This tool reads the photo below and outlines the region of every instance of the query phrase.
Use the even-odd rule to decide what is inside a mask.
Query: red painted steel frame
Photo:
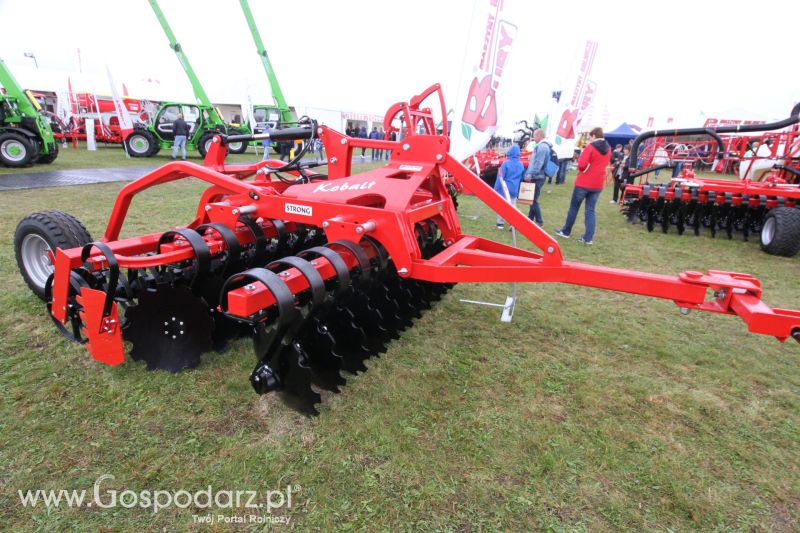
[[[103,239],[115,255],[121,269],[172,264],[194,258],[191,246],[180,238],[162,247],[161,254],[141,255],[154,252],[160,234],[117,240],[133,196],[152,186],[193,176],[212,185],[203,195],[194,220],[187,227],[219,221],[235,229],[242,244],[253,236],[236,223],[244,212],[258,220],[269,236],[270,219],[280,219],[291,228],[297,223],[323,228],[329,241],[344,239],[359,242],[366,233],[385,247],[402,277],[438,282],[561,282],[672,300],[681,308],[740,315],[751,332],[772,335],[782,341],[795,332],[800,337],[800,311],[771,309],[761,302],[761,284],[751,275],[717,271],[707,273],[687,272],[674,277],[564,261],[557,241],[503,199],[471,171],[448,155],[449,137],[413,134],[398,142],[351,138],[323,126],[317,130],[325,145],[329,164],[329,179],[294,185],[270,181],[263,170],[283,164],[275,161],[246,165],[224,165],[225,150],[217,136],[203,166],[181,162],[170,163],[125,186],[119,194]],[[540,251],[532,252],[462,233],[455,207],[445,185],[445,178],[454,179],[516,228]],[[83,288],[84,322],[93,358],[115,365],[124,359],[116,309],[111,316],[102,316],[103,292]],[[81,266],[80,249],[56,250],[52,316],[65,322],[70,270]],[[255,281],[256,290],[241,288],[229,292],[230,312],[245,318],[275,302],[266,287]],[[391,161],[384,167],[351,176],[352,151],[363,146],[391,150]],[[415,234],[415,223],[431,219],[441,231],[446,248],[434,257],[423,259]],[[304,276],[291,268],[284,279],[294,293],[309,288]],[[222,253],[226,244],[217,234],[206,234],[204,238],[213,254]],[[106,267],[105,258],[94,248],[87,265],[96,270]],[[328,261],[320,257],[313,262],[325,279],[335,275]],[[356,259],[345,257],[352,267]]]

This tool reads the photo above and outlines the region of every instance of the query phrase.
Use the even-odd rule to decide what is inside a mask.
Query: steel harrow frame
[[[228,340],[245,335],[252,336],[257,363],[249,379],[257,393],[278,392],[294,409],[316,415],[321,390],[338,391],[346,381],[345,374],[365,371],[365,359],[383,353],[389,343],[458,282],[560,282],[673,300],[681,308],[740,316],[750,332],[800,340],[800,311],[768,308],[761,300],[760,282],[750,275],[723,271],[686,272],[674,277],[564,261],[558,242],[505,201],[473,173],[448,155],[449,137],[436,134],[433,112],[422,104],[431,98],[446,110],[440,87],[436,84],[406,103],[394,104],[387,113],[383,127],[388,133],[400,120],[411,135],[399,141],[356,139],[311,122],[271,134],[273,140],[321,138],[327,150],[328,175],[318,175],[298,158],[294,162],[267,161],[242,165],[225,164],[225,144],[267,138],[263,135],[216,137],[203,165],[171,161],[121,189],[102,238],[78,247],[52,250],[54,269],[45,291],[49,315],[65,335],[85,343],[92,358],[113,366],[125,362],[124,339],[132,343],[131,357],[145,362],[148,368],[175,371],[198,366],[203,352],[224,349]],[[158,233],[120,239],[120,233],[134,195],[152,187],[190,177],[207,182],[194,218],[184,226]],[[520,249],[462,232],[453,195],[465,188],[512,224],[538,251]],[[353,150],[363,147],[390,150],[392,159],[385,166],[353,176],[351,166]]]

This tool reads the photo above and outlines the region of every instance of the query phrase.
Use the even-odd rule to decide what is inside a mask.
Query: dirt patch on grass
[[[309,429],[310,422],[309,418],[290,409],[285,405],[276,394],[267,394],[258,398],[252,407],[251,412],[258,422],[258,426],[263,435],[257,444],[268,442],[273,442],[287,438],[303,438],[304,432]],[[304,444],[312,441],[306,436],[303,440]]]
[[[774,506],[771,513],[770,522],[770,530],[774,532],[796,532],[800,526],[800,516],[798,516],[800,508],[800,497],[789,502]]]

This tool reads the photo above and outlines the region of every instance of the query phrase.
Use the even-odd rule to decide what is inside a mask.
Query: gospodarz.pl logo
[[[192,514],[192,523],[289,524],[291,518],[285,513],[292,508],[293,500],[301,489],[301,485],[287,485],[282,489],[261,491],[255,490],[214,490],[211,485],[199,490],[163,490],[159,489],[123,490],[108,488],[108,482],[114,481],[115,477],[108,473],[97,478],[91,491],[84,489],[17,490],[21,506],[31,508],[44,507],[49,510],[61,507],[91,507],[103,509],[124,508],[141,508],[154,514],[172,507],[208,511],[204,514]],[[218,510],[228,510],[224,514]]]

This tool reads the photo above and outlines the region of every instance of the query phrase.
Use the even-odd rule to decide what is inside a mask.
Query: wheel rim
[[[39,234],[30,234],[25,236],[21,244],[21,256],[25,270],[32,281],[38,286],[43,288],[48,278],[53,272],[53,266],[47,253],[51,249],[47,242]]]
[[[21,141],[14,139],[9,139],[0,144],[0,149],[5,159],[14,162],[19,162],[24,161],[27,156],[27,150],[25,146]]]
[[[147,152],[150,148],[150,144],[149,140],[145,137],[140,135],[134,135],[130,141],[130,146],[131,150],[139,154],[143,154]]]
[[[212,140],[212,138],[208,138],[210,139],[206,140],[204,148],[206,153],[206,154],[210,151]]]
[[[243,143],[241,142],[236,142],[234,143],[230,143],[228,146],[229,150],[233,152],[239,152],[243,147]]]
[[[769,245],[774,238],[775,228],[775,221],[774,217],[769,217],[765,222],[761,231],[761,240],[764,245]]]

